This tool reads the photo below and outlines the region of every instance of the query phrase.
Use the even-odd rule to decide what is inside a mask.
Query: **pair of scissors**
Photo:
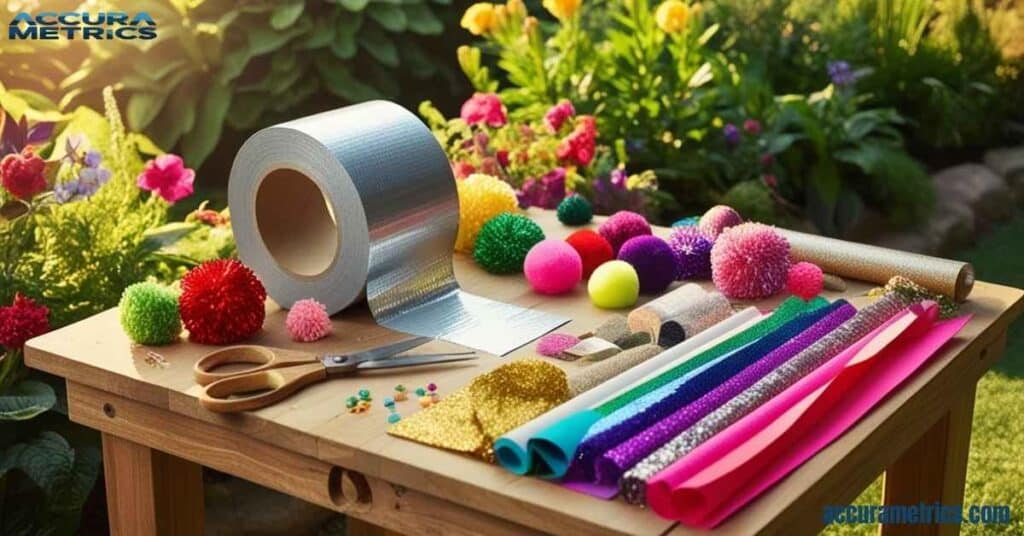
[[[200,403],[210,411],[226,413],[252,410],[274,404],[304,387],[332,376],[352,374],[362,370],[396,368],[476,359],[474,352],[443,353],[394,356],[433,340],[426,337],[418,337],[354,353],[322,355],[306,352],[250,345],[228,347],[207,354],[197,361],[193,369],[195,381],[204,388],[199,396]],[[233,364],[251,364],[256,366],[239,371],[215,372],[218,367]]]

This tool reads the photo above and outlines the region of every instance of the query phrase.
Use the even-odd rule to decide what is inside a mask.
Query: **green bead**
[[[484,224],[475,242],[473,256],[476,262],[488,272],[496,274],[508,274],[521,272],[524,259],[531,248],[545,238],[543,230],[534,222],[528,218],[519,214],[505,213],[494,217]]]
[[[351,396],[346,399],[346,407],[350,409],[354,407],[358,404],[358,400],[356,396]]]
[[[168,344],[177,340],[182,328],[179,311],[177,294],[165,286],[151,282],[143,282],[131,285],[124,290],[119,305],[120,322],[125,332],[132,341],[139,344],[154,345]]]
[[[592,220],[593,212],[590,202],[583,197],[577,194],[572,194],[561,201],[557,208],[557,218],[564,224],[568,226],[577,226],[587,224]]]
[[[358,391],[359,398],[363,400],[370,400],[371,398],[371,394],[369,390],[365,389],[362,389]]]
[[[417,388],[415,392],[417,396],[419,396],[421,397],[426,395],[426,393],[425,389],[421,388]]]

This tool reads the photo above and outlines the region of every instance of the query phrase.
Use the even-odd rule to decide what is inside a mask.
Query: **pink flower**
[[[575,115],[575,110],[571,102],[567,100],[563,100],[551,107],[546,113],[544,117],[544,122],[553,132],[557,132],[561,127],[565,121],[571,118]]]
[[[164,154],[148,161],[143,171],[137,178],[137,187],[155,193],[171,204],[189,196],[193,193],[193,184],[195,176],[195,170],[185,167],[183,161],[180,156],[172,154]]]
[[[594,156],[597,131],[593,116],[581,116],[578,121],[576,127],[572,133],[561,141],[556,150],[556,156],[562,161],[574,161],[581,166],[588,166]]]
[[[495,155],[498,161],[502,167],[508,167],[510,162],[509,155],[509,150],[498,150]]]
[[[769,167],[774,164],[775,159],[773,154],[769,153],[764,153],[760,158],[760,164],[764,167]]]
[[[460,116],[466,123],[471,125],[481,123],[485,124],[492,127],[501,127],[507,123],[507,114],[505,108],[497,94],[489,93],[481,93],[477,92],[461,106]]]
[[[765,185],[774,190],[778,185],[778,181],[775,175],[771,174],[766,174],[761,177]]]
[[[754,119],[746,119],[743,124],[743,130],[748,134],[752,135],[756,135],[760,134],[762,130],[762,126],[758,120]]]
[[[475,172],[474,166],[468,163],[464,162],[456,162],[452,164],[452,170],[454,175],[456,179],[463,179],[467,177],[471,174]]]

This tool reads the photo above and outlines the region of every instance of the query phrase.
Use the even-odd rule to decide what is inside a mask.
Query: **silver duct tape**
[[[392,102],[373,101],[301,118],[261,130],[247,140],[237,154],[230,174],[229,201],[239,257],[259,275],[271,297],[286,308],[299,299],[316,298],[333,314],[365,298],[374,319],[385,327],[414,335],[433,337],[496,355],[505,354],[568,322],[566,318],[495,301],[461,291],[455,277],[451,258],[459,221],[457,191],[447,158],[430,131],[413,114]]]

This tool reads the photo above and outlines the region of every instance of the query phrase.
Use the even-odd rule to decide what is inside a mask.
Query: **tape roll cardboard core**
[[[255,218],[260,236],[268,252],[282,269],[297,275],[311,277],[323,274],[332,266],[339,251],[340,235],[337,222],[325,195],[317,184],[306,175],[294,169],[280,168],[270,172],[261,180],[256,194],[255,209]]]

